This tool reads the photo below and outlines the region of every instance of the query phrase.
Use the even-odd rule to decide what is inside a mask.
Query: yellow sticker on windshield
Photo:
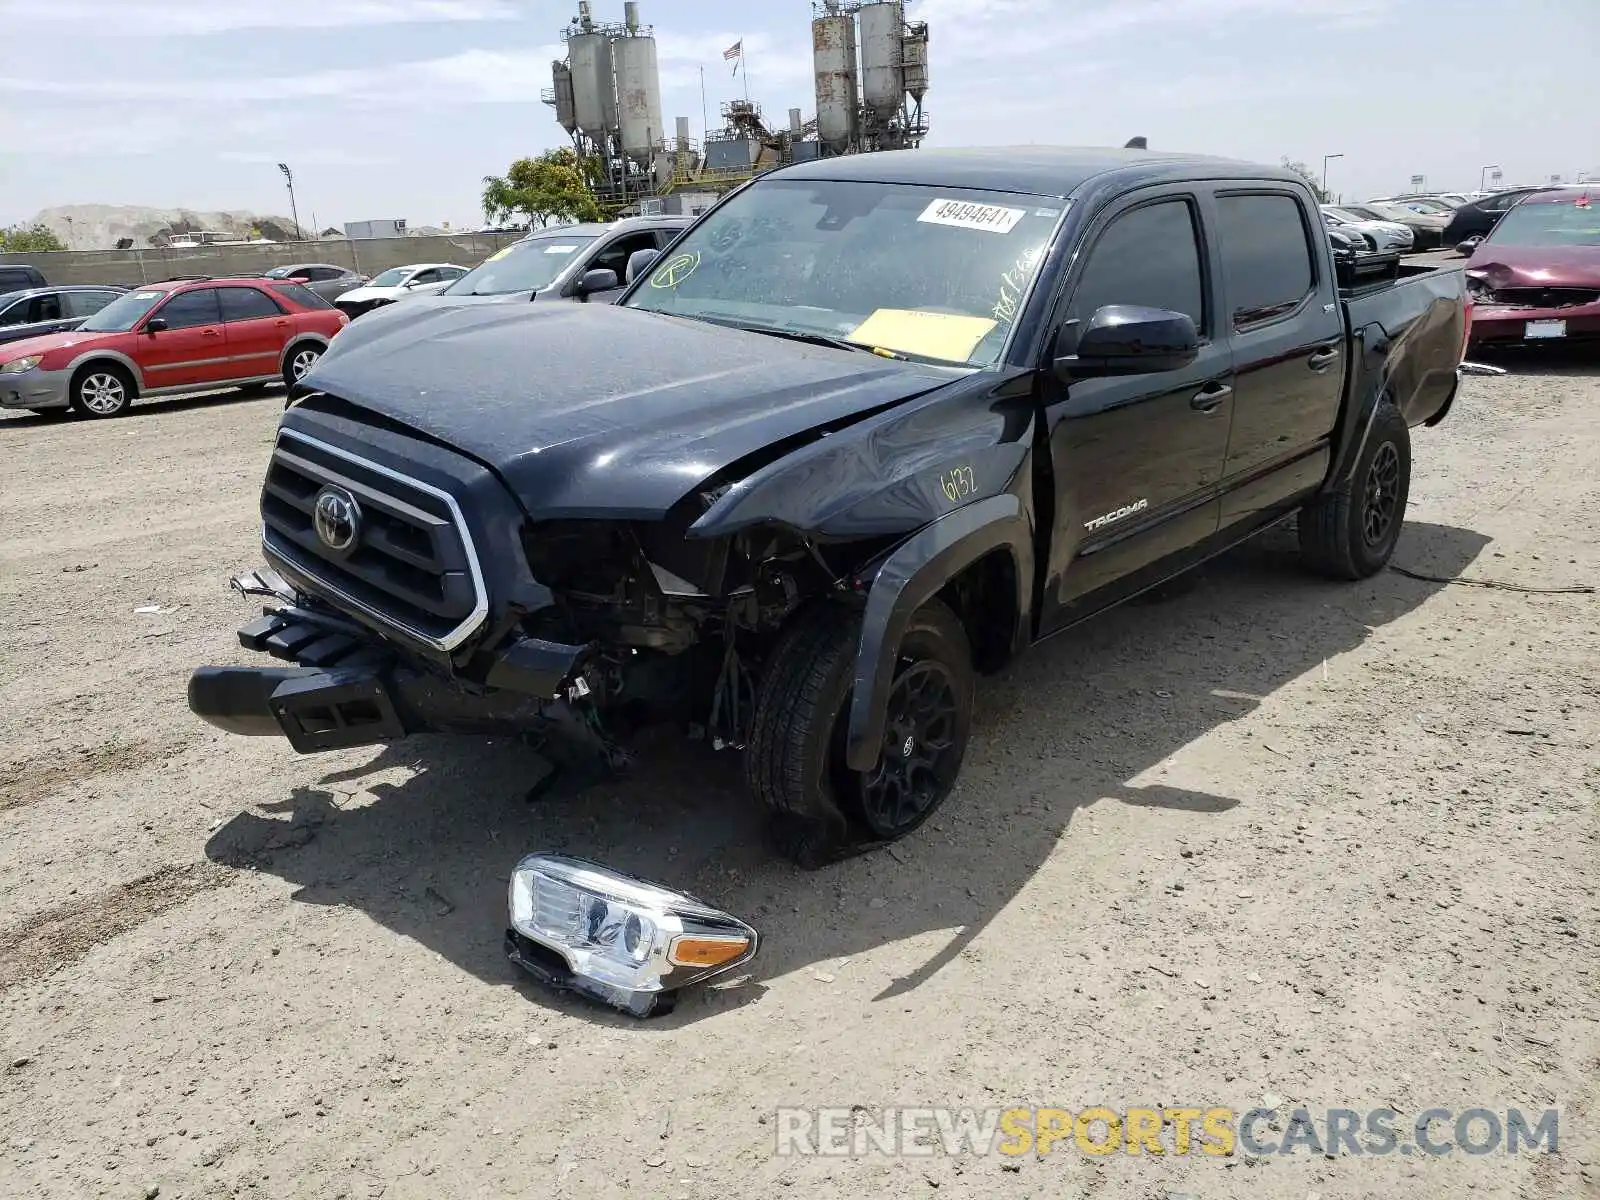
[[[997,322],[990,318],[911,310],[883,308],[876,311],[864,322],[847,335],[848,340],[904,353],[956,362],[967,362],[978,345],[996,326]]]
[[[488,257],[485,262],[493,262],[498,260],[509,254],[513,246],[507,246]]]

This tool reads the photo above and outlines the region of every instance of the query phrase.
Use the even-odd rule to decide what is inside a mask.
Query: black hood
[[[431,304],[400,316],[400,305],[368,315],[341,332],[302,387],[321,391],[414,428],[472,456],[497,471],[516,492],[531,515],[541,518],[597,516],[657,518],[708,476],[773,443],[925,393],[958,376],[950,370],[824,347],[611,305],[587,304]]]

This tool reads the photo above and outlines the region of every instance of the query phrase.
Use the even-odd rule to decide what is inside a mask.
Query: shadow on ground
[[[1180,811],[1196,825],[1251,798],[1204,794],[1129,782],[1189,743],[1250,712],[1276,689],[1359,645],[1372,630],[1411,613],[1443,587],[1388,572],[1361,584],[1335,584],[1305,576],[1295,559],[1292,534],[1282,527],[1195,572],[1184,584],[1102,616],[1044,644],[980,688],[978,718],[961,785],[931,824],[894,848],[815,872],[803,872],[768,856],[758,815],[740,790],[736,761],[675,741],[657,748],[633,774],[570,799],[528,802],[525,793],[541,768],[534,752],[511,740],[420,738],[386,748],[358,769],[319,776],[317,759],[302,760],[309,782],[263,815],[242,813],[213,835],[206,852],[218,862],[264,870],[296,884],[298,902],[350,906],[488,982],[505,984],[522,979],[501,953],[506,881],[517,858],[535,848],[575,853],[692,891],[755,922],[765,939],[750,985],[701,992],[651,1028],[669,1027],[760,999],[763,979],[935,930],[956,930],[943,948],[877,998],[913,991],[963,950],[1032,878],[1082,808],[1107,803]],[[1488,539],[1457,527],[1408,524],[1395,561],[1430,575],[1453,578],[1478,556]],[[411,771],[403,783],[366,786],[362,779],[391,766]],[[559,1007],[570,1007],[523,981],[530,998]]]
[[[1497,349],[1485,347],[1473,349],[1469,356],[1474,361],[1505,368],[1513,376],[1545,376],[1590,378],[1600,376],[1600,343],[1532,345]]]

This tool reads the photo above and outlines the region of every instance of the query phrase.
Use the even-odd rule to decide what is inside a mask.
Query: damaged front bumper
[[[193,671],[188,686],[188,706],[198,716],[226,732],[248,736],[284,736],[298,753],[306,754],[387,742],[422,732],[493,733],[515,731],[565,733],[593,742],[593,730],[571,706],[590,692],[583,673],[591,647],[515,636],[489,657],[478,684],[407,656],[356,624],[306,605],[281,578],[266,570],[235,579],[235,588],[247,595],[267,595],[278,601],[238,631],[241,646],[293,664],[281,667],[204,666]]]

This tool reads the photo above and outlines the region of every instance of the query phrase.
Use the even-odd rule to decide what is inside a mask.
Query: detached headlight
[[[19,374],[32,369],[38,365],[43,356],[35,355],[12,360],[0,366],[0,374]]]
[[[519,862],[511,877],[506,952],[513,961],[550,986],[574,990],[639,1017],[670,1012],[680,989],[732,969],[753,959],[759,943],[755,929],[691,896],[575,857],[534,853]]]

